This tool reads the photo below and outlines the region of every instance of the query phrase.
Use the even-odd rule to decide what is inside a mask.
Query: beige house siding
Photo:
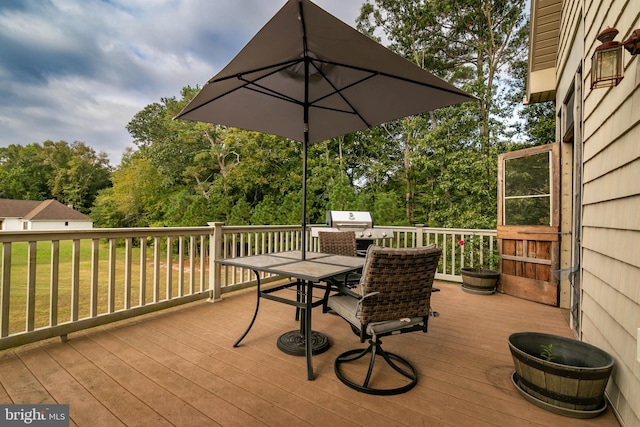
[[[615,88],[590,90],[590,61],[594,50],[600,43],[596,37],[606,27],[616,27],[620,32],[615,40],[622,41],[636,28],[640,28],[640,2],[636,0],[582,1],[566,1],[573,5],[584,5],[585,48],[583,53],[584,67],[583,141],[582,271],[581,319],[580,338],[613,354],[616,366],[607,390],[607,395],[625,427],[640,425],[640,366],[637,341],[640,324],[640,217],[640,78],[639,59],[624,51],[625,77]]]
[[[616,88],[590,90],[591,57],[598,44],[597,35],[607,27],[616,27],[619,31],[616,41],[624,41],[633,30],[640,27],[640,0],[563,0],[558,39],[556,70],[557,141],[562,141],[565,134],[563,119],[570,112],[564,111],[567,95],[582,84],[582,95],[576,106],[576,122],[583,126],[575,132],[577,145],[582,139],[582,162],[578,169],[582,174],[582,199],[580,209],[581,226],[580,313],[579,338],[609,352],[615,358],[616,366],[606,394],[624,427],[640,426],[640,363],[638,351],[638,336],[640,329],[640,55],[633,57],[624,50],[624,78]],[[571,255],[574,236],[572,228],[573,198],[574,144],[560,142],[562,155],[561,218],[562,227],[561,268],[568,270],[572,267]],[[561,306],[566,307],[569,298],[567,280],[562,281]],[[532,0],[535,8],[543,0]]]

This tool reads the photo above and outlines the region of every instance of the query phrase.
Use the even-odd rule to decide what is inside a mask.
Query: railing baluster
[[[128,236],[125,241],[124,280],[124,299],[123,308],[127,311],[131,306],[131,289],[132,281],[131,277],[132,265],[132,238]]]
[[[172,286],[172,248],[173,244],[172,237],[168,235],[167,239],[167,243],[166,266],[166,300],[171,300],[173,295]]]
[[[226,285],[227,281],[227,269],[217,264],[215,264],[215,260],[223,256],[222,242],[223,238],[223,227],[222,223],[208,223],[213,226],[213,234],[209,234],[209,284],[209,301],[215,302],[221,298],[223,284]],[[224,284],[222,280],[222,274],[224,270]]]
[[[238,235],[239,239],[239,251],[239,256],[245,256],[245,233],[241,233]],[[249,274],[250,274],[250,270],[246,269],[242,269],[241,272],[241,280],[242,282],[246,281]]]
[[[116,239],[112,237],[109,241],[109,260],[108,289],[108,313],[113,313],[115,310],[115,299],[116,267]]]
[[[59,248],[60,242],[57,240],[51,240],[50,272],[49,309],[49,326],[56,326],[58,323],[58,309],[59,303],[58,299],[59,291]]]
[[[227,245],[228,235],[220,233],[222,234],[219,237],[221,245],[219,257],[222,258],[228,258],[227,249]],[[224,276],[223,286],[225,287],[229,286],[230,282],[229,274],[231,269],[227,266],[221,266],[221,272]]]
[[[193,294],[195,291],[195,256],[196,246],[194,236],[190,235],[189,238],[189,294]]]
[[[178,243],[178,297],[182,297],[184,294],[184,285],[185,287],[184,278],[184,247],[185,239],[184,235],[180,235]]]
[[[441,266],[440,273],[444,274],[446,271],[446,263],[447,265],[446,259],[445,259],[441,257],[440,262]],[[433,233],[433,244],[436,244],[434,245],[439,246],[438,244],[438,240],[439,234],[437,233]],[[431,244],[431,240],[427,243]]]
[[[36,287],[37,246],[37,241],[28,241],[28,259],[27,270],[28,274],[27,281],[26,326],[26,331],[33,331],[35,326],[35,309]]]
[[[90,317],[96,317],[98,314],[98,289],[99,267],[99,239],[92,239],[91,267],[90,302]],[[53,261],[52,266],[53,268]]]
[[[11,278],[12,242],[4,242],[2,246],[2,281],[0,285],[1,290],[0,295],[0,337],[7,337],[9,333],[10,294],[11,284]]]
[[[199,291],[202,292],[205,290],[205,265],[206,253],[205,236],[201,234],[200,239],[200,260]]]
[[[260,235],[261,243],[261,252],[259,253],[263,254],[267,252],[267,233],[263,231],[262,231]],[[261,279],[265,277],[264,272],[259,272]]]
[[[80,275],[80,240],[75,238],[72,242],[72,267],[71,300],[71,321],[76,322],[79,318],[79,309]]]
[[[160,237],[155,236],[154,239],[154,259],[153,282],[153,302],[157,304],[160,300],[160,248],[161,244]]]
[[[236,243],[237,239],[237,235],[235,233],[231,235],[231,241],[229,251],[230,249],[231,257],[233,258],[237,257]],[[237,284],[237,279],[238,269],[234,266],[231,270],[232,275],[231,278],[231,282],[232,286]]]
[[[146,305],[147,269],[147,264],[146,260],[147,256],[147,244],[146,237],[144,236],[139,239],[140,248],[139,263],[139,305],[142,306]]]

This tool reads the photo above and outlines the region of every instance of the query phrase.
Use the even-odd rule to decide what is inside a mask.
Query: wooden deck
[[[418,386],[406,394],[388,397],[372,396],[355,392],[338,381],[333,372],[333,361],[339,353],[361,345],[345,323],[336,316],[322,313],[320,307],[314,311],[314,329],[329,334],[333,344],[327,352],[314,357],[315,381],[306,381],[305,358],[286,355],[278,350],[275,343],[280,334],[296,327],[292,307],[263,300],[256,324],[239,348],[233,348],[232,344],[248,325],[255,302],[255,291],[249,290],[228,296],[220,303],[199,302],[136,319],[75,334],[66,342],[51,340],[0,353],[0,403],[70,403],[71,426],[212,426],[216,425],[239,426],[266,425],[291,427],[300,425],[335,426],[355,425],[370,426],[619,426],[610,409],[597,418],[586,420],[567,418],[545,411],[526,401],[511,383],[512,364],[506,340],[511,332],[531,330],[571,336],[562,310],[502,295],[482,296],[465,293],[455,284],[437,283],[442,292],[434,294],[433,307],[441,316],[430,320],[428,334],[415,333],[385,338],[384,347],[413,361],[420,373]]]

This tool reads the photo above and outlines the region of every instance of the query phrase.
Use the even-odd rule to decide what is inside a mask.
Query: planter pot
[[[519,332],[509,336],[508,341],[515,369],[512,380],[525,398],[540,407],[559,414],[579,418],[589,418],[599,415],[606,407],[604,392],[614,364],[613,358],[606,352],[590,344],[564,337],[549,334],[530,332]],[[544,346],[553,345],[553,352],[555,356],[551,362],[540,357]]]
[[[471,293],[488,295],[495,292],[497,283],[500,275],[497,271],[487,269],[473,268],[462,268],[461,271],[462,281],[463,279],[462,289],[467,292]]]

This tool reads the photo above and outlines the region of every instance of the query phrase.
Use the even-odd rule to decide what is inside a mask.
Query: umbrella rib
[[[249,73],[238,74],[236,78],[246,83],[242,88],[289,102],[300,105],[304,105],[303,102],[296,99],[283,93],[276,91],[258,83],[258,81],[284,70],[298,63],[303,62],[303,58],[286,62],[279,64],[280,67],[265,75],[261,76],[257,79],[253,80],[246,79],[243,75]]]
[[[241,86],[237,87],[223,93],[203,103],[186,110],[181,111],[174,119],[177,119],[189,113],[207,105],[236,91],[243,88],[251,90],[247,85],[252,84],[259,86],[255,81],[248,80],[242,76],[274,68],[276,69],[265,75],[259,78],[264,78],[270,76],[300,62],[300,59],[291,61],[287,61],[280,63],[258,68],[243,72],[215,79],[212,79],[207,82],[207,85],[216,83],[236,78],[246,83]],[[290,102],[296,102],[294,98],[288,99],[283,94],[279,94],[276,92],[272,92],[279,95],[284,99]],[[272,95],[270,95],[276,97],[278,96]]]
[[[368,127],[370,127],[370,123],[364,118],[346,98],[342,93],[342,91],[361,83],[372,78],[377,74],[372,72],[370,75],[365,77],[342,88],[338,89],[333,83],[322,71],[321,68],[316,66],[319,72],[334,90],[334,92],[326,95],[310,103],[312,105],[317,108],[323,108],[329,110],[342,112],[349,113],[349,111],[339,109],[335,109],[326,107],[316,106],[315,103],[319,102],[335,94],[338,94],[346,104],[350,107],[352,111],[350,113],[357,115],[364,124]]]
[[[342,89],[338,89],[332,86],[335,90],[335,91],[316,100],[308,103],[310,108],[322,109],[324,110],[356,115],[361,118],[362,121],[369,126],[367,122],[344,97],[340,94],[340,90],[344,90],[354,85],[352,84]],[[295,99],[278,92],[272,90],[253,81],[243,79],[247,84],[243,86],[244,89],[253,91],[260,94],[271,97],[302,106],[304,106],[304,102]],[[340,95],[345,102],[351,107],[351,110],[328,107],[317,105],[314,104],[337,93]],[[366,80],[367,79],[363,79],[359,82]]]
[[[210,84],[217,83],[245,75],[259,72],[271,69],[275,69],[273,71],[261,77],[269,76],[287,68],[297,63],[301,62],[301,59],[295,59],[293,60],[289,60],[278,63],[256,68],[222,77],[217,78],[213,78],[206,83]]]
[[[368,78],[379,76],[387,77],[409,83],[415,84],[426,87],[449,93],[468,97],[472,100],[478,99],[472,95],[467,94],[456,88],[451,89],[438,86],[434,84],[427,83],[412,79],[380,71],[353,65],[320,59],[315,59],[316,61],[325,63],[325,64],[348,68],[358,71],[367,72],[373,74]],[[411,63],[416,66],[415,64]]]
[[[268,96],[282,100],[299,105],[303,105],[303,102],[296,100],[296,99],[283,94],[272,90],[268,88],[247,80],[244,80],[247,84],[243,86],[244,89],[249,90]],[[257,86],[252,88],[250,85]]]

